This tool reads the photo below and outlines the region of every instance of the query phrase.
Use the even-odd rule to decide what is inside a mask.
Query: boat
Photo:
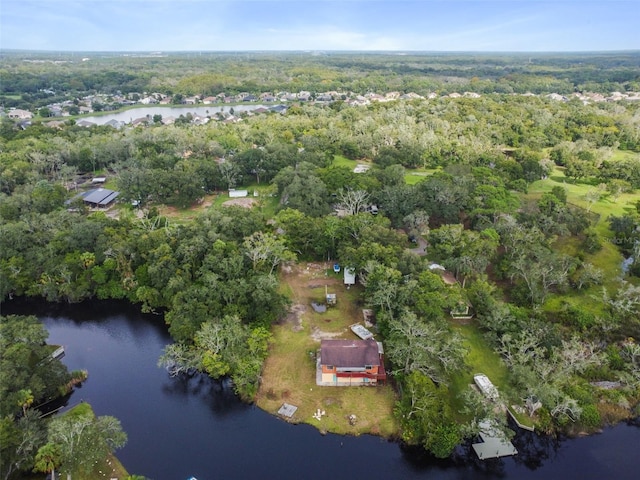
[[[339,264],[337,263],[335,263],[333,267],[333,269],[335,273],[339,273],[341,270],[341,268]]]

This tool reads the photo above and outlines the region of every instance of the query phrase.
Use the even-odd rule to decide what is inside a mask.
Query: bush
[[[592,254],[602,249],[602,244],[598,235],[594,230],[590,229],[586,229],[584,233],[585,233],[585,237],[582,243],[582,249],[587,253]]]
[[[615,345],[608,345],[605,351],[606,356],[609,367],[614,370],[623,370],[625,365],[624,359],[621,356],[619,348]]]
[[[598,410],[594,404],[590,404],[583,407],[582,413],[580,419],[581,424],[586,427],[591,429],[600,427],[602,423],[602,419]]]
[[[568,305],[561,311],[561,317],[564,323],[575,326],[583,332],[593,327],[596,322],[596,318],[594,314],[577,306],[572,305]]]

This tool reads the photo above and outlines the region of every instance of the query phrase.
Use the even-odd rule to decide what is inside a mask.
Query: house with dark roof
[[[326,386],[345,386],[374,385],[386,382],[386,372],[384,366],[382,344],[372,339],[366,340],[322,340],[318,365],[318,384]]]
[[[119,192],[104,188],[97,188],[78,194],[72,199],[66,202],[69,206],[76,200],[82,200],[84,204],[91,208],[107,208],[114,202],[119,195]]]

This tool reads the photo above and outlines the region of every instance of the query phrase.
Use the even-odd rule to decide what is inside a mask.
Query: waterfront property
[[[386,382],[386,373],[384,368],[382,344],[372,339],[366,340],[322,340],[318,364],[318,373],[317,384],[324,386],[345,386],[374,385]]]
[[[492,425],[490,421],[486,420],[480,423],[480,431],[479,435],[483,442],[476,443],[472,445],[475,452],[480,459],[499,458],[499,457],[515,455],[518,453],[517,450],[511,442],[507,439]]]

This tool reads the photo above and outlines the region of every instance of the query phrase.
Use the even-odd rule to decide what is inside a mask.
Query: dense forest
[[[38,120],[26,127],[4,117],[0,126],[0,298],[41,297],[53,302],[78,302],[89,299],[125,299],[162,314],[175,341],[159,362],[175,374],[196,369],[217,377],[229,375],[239,396],[251,402],[258,390],[262,363],[269,353],[270,327],[286,313],[289,301],[279,282],[279,267],[288,262],[336,259],[358,271],[362,304],[374,309],[398,396],[396,412],[404,442],[422,445],[438,457],[447,457],[458,443],[474,435],[491,406],[459,382],[460,373],[474,367],[471,352],[451,318],[451,312],[467,305],[473,314],[472,327],[482,348],[501,358],[497,385],[526,421],[545,433],[591,431],[636,414],[640,393],[640,187],[640,101],[586,102],[570,97],[561,102],[538,93],[640,91],[638,54],[569,56],[305,54],[208,54],[159,57],[99,55],[84,63],[71,55],[5,54],[0,65],[4,107],[37,108],[44,89],[71,96],[91,91],[103,93],[161,91],[168,94],[201,95],[282,90],[440,93],[470,91],[481,94],[473,97],[397,100],[357,107],[342,102],[293,104],[285,112],[245,116],[237,123],[151,125],[118,129],[105,126],[82,128],[72,121],[52,127]],[[120,194],[118,206],[97,212],[74,200],[83,181],[102,174]],[[27,387],[15,384],[1,415],[16,436],[28,407],[14,399]],[[260,192],[254,208],[223,206],[215,200],[236,186]],[[447,285],[432,265],[439,264],[455,276],[455,285]],[[415,255],[413,242],[426,242],[426,255]],[[370,167],[360,174],[353,171],[357,163]],[[3,370],[14,361],[2,353]],[[3,456],[17,453],[3,442]],[[211,206],[191,210],[211,198]],[[44,399],[48,389],[31,393]]]
[[[564,95],[580,91],[607,93],[613,92],[640,91],[640,54],[636,52],[566,54],[557,53],[513,54],[419,54],[314,52],[271,53],[266,52],[133,54],[111,53],[47,53],[2,51],[0,68],[0,105],[36,110],[50,102],[97,92],[105,94],[155,92],[174,95],[210,95],[246,92],[252,93],[305,90],[310,92],[347,91],[362,94],[369,92],[383,93],[392,91],[413,92],[425,96],[432,91],[441,94],[466,91],[485,94],[494,93],[556,93]]]

